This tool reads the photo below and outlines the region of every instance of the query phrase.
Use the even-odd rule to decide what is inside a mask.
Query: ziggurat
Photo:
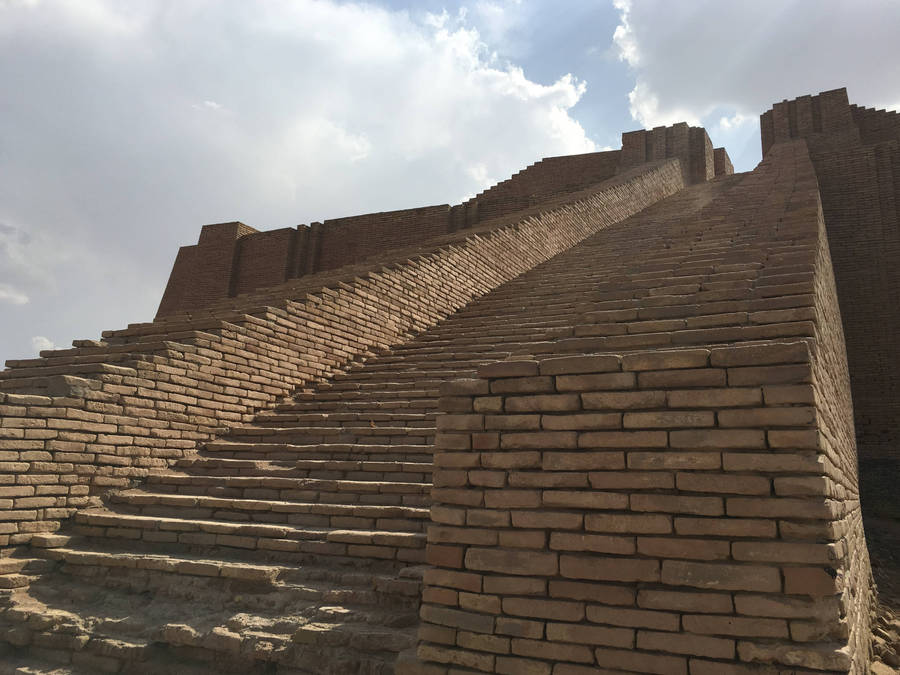
[[[180,250],[156,319],[18,362],[0,373],[0,673],[224,673],[585,675],[599,673],[682,675],[856,674],[894,672],[872,656],[875,589],[862,518],[897,516],[900,292],[900,117],[850,105],[844,89],[778,103],[761,117],[763,160],[753,172],[734,174],[725,150],[713,149],[705,130],[684,125],[623,134],[622,150],[543,160],[463,204],[368,215],[263,233],[237,222],[204,227],[198,244]]]

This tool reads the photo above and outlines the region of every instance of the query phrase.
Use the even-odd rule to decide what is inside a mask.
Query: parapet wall
[[[352,281],[314,290],[293,301],[285,288],[277,306],[225,309],[214,315],[144,324],[106,333],[106,342],[84,343],[74,349],[45,352],[42,359],[12,362],[0,378],[0,458],[8,481],[0,487],[0,545],[26,543],[35,532],[54,531],[65,516],[105,488],[118,486],[174,464],[227,425],[249,421],[255,411],[357,359],[399,343],[434,324],[474,299],[609,225],[622,220],[684,187],[677,160],[650,165],[623,175],[573,203],[488,232],[459,238],[451,245],[423,250],[400,263],[361,272]]]
[[[900,314],[892,309],[900,305],[900,217],[900,126],[897,114],[851,106],[844,88],[779,103],[761,116],[763,151],[767,154],[775,143],[805,137],[818,180],[846,339],[855,414],[855,423],[863,477],[863,498],[873,514],[900,515],[894,496],[895,484],[889,477],[900,471],[897,449],[900,439],[900,347],[896,338],[900,331]]]

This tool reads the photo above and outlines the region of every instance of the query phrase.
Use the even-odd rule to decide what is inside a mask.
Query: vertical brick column
[[[820,432],[810,345],[805,342],[502,362],[481,368],[477,379],[448,382],[443,391],[436,443],[432,519],[429,531],[418,666],[410,672],[434,674],[480,672],[514,675],[580,675],[620,671],[674,675],[747,675],[754,673],[864,673],[867,656],[847,638],[855,629],[843,617],[857,615],[845,576],[860,545],[841,525],[854,497],[829,488],[830,459]]]

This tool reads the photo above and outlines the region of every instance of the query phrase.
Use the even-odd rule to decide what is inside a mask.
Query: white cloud
[[[256,5],[238,0],[198,0],[188,3],[149,2],[127,5],[109,0],[0,3],[0,87],[17,93],[0,118],[0,221],[19,224],[0,229],[0,279],[31,299],[13,332],[0,338],[0,357],[26,350],[33,333],[94,338],[100,330],[152,318],[178,246],[195,243],[201,224],[239,219],[261,230],[365,212],[447,202],[485,188],[484,180],[501,179],[541,157],[595,150],[595,145],[571,112],[586,90],[585,82],[568,75],[540,84],[514,64],[499,61],[490,42],[516,30],[516,2],[493,0],[473,4],[479,23],[461,13],[429,17],[361,3],[332,0],[274,0]]]
[[[813,5],[802,0],[740,0],[733,2],[698,0],[689,3],[666,0],[612,0],[621,20],[612,39],[619,58],[630,66],[635,82],[629,98],[633,118],[648,126],[684,120],[726,133],[753,129],[751,122],[776,101],[846,86],[852,103],[881,107],[900,98],[900,44],[894,30],[900,22],[900,3],[874,2],[847,3],[840,0],[821,0]],[[752,144],[757,158],[759,142]]]
[[[0,302],[7,302],[14,305],[23,305],[28,303],[29,299],[28,295],[8,284],[0,283]]]
[[[56,345],[51,340],[46,337],[38,335],[31,338],[31,345],[33,350],[37,355],[40,351],[56,349]]]

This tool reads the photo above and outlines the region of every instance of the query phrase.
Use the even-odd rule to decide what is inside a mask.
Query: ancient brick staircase
[[[771,210],[793,209],[791,163],[771,164],[752,175],[727,178],[689,188],[520,276],[416,338],[295,396],[205,446],[198,456],[176,461],[174,470],[151,474],[140,486],[111,493],[102,506],[82,509],[63,533],[38,535],[31,542],[38,559],[10,562],[11,584],[32,581],[31,571],[44,575],[14,596],[3,618],[13,644],[30,642],[34,656],[52,659],[74,651],[76,667],[116,670],[122,663],[163,670],[173,657],[203,668],[252,670],[271,662],[302,672],[389,672],[396,653],[413,646],[430,498],[431,455],[440,382],[470,375],[493,361],[536,354],[630,350],[812,335],[809,252],[816,242],[782,226]],[[145,605],[142,621],[113,620],[113,610]],[[603,428],[605,415],[587,415],[584,428]],[[90,651],[78,651],[92,633]],[[172,647],[162,655],[159,643]]]

